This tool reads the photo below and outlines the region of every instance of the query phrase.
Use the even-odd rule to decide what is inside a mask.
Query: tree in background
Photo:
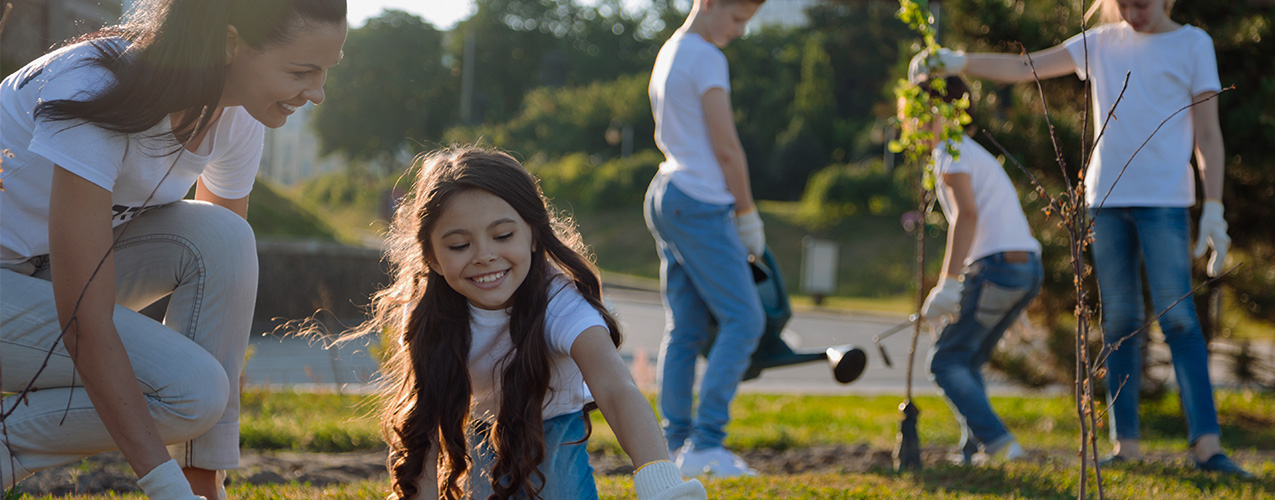
[[[359,28],[350,30],[341,64],[331,70],[326,86],[327,100],[314,111],[312,123],[320,139],[322,154],[341,153],[352,159],[370,160],[391,157],[414,142],[429,143],[441,136],[444,129],[454,123],[457,113],[456,102],[457,80],[443,63],[443,33],[418,17],[401,11],[388,10]]]

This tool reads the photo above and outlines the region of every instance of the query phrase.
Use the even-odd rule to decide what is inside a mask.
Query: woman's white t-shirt
[[[14,263],[48,253],[48,210],[54,164],[110,192],[115,227],[149,210],[184,198],[199,177],[213,194],[226,199],[241,199],[250,193],[262,154],[264,127],[241,107],[226,107],[196,152],[181,150],[179,154],[170,154],[177,145],[171,139],[171,123],[166,118],[146,132],[131,134],[113,132],[81,120],[54,121],[33,116],[38,103],[64,99],[85,100],[115,84],[113,73],[90,60],[99,54],[90,42],[82,42],[45,55],[4,79],[0,86],[0,148],[9,151],[0,174],[5,190],[0,193],[0,263]],[[98,42],[126,48],[126,41],[107,40]]]
[[[1214,47],[1209,35],[1197,27],[1186,25],[1167,33],[1140,33],[1124,22],[1103,25],[1071,38],[1062,43],[1074,61],[1080,79],[1090,79],[1093,90],[1093,115],[1095,130],[1101,131],[1095,154],[1086,174],[1086,200],[1091,206],[1134,207],[1185,207],[1195,204],[1194,177],[1189,164],[1195,142],[1192,109],[1184,109],[1201,93],[1220,90]],[[1107,120],[1114,107],[1114,119]]]
[[[559,274],[550,283],[547,291],[551,296],[546,309],[544,331],[549,352],[551,377],[542,415],[546,419],[578,411],[593,398],[585,385],[582,374],[570,355],[571,346],[582,332],[593,326],[607,327],[601,314],[584,298],[572,283]],[[507,353],[514,350],[509,330],[510,313],[506,310],[485,310],[470,305],[472,343],[469,355],[469,364],[472,392],[471,418],[493,422],[497,419],[500,404],[500,379]]]

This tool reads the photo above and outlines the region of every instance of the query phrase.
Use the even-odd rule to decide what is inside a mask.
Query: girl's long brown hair
[[[412,190],[396,210],[390,229],[387,256],[392,267],[393,283],[373,296],[372,317],[359,332],[379,332],[397,340],[385,368],[391,384],[382,419],[384,435],[391,448],[390,469],[394,493],[402,500],[418,497],[417,482],[426,467],[438,467],[440,498],[464,499],[464,483],[471,473],[465,432],[473,393],[467,364],[471,341],[468,301],[427,265],[434,254],[428,236],[453,195],[476,188],[489,192],[509,203],[530,227],[533,234],[533,258],[527,278],[514,293],[509,330],[514,349],[505,358],[500,379],[500,410],[487,437],[497,455],[491,474],[494,498],[506,499],[522,491],[537,499],[546,478],[537,470],[545,455],[543,411],[551,377],[550,356],[543,326],[550,282],[558,268],[604,319],[614,345],[620,345],[619,325],[602,303],[600,278],[572,221],[558,216],[540,191],[538,181],[513,158],[504,153],[474,148],[454,148],[437,151],[421,159]],[[426,463],[430,449],[436,445],[439,452],[437,464]],[[585,412],[585,422],[596,404],[590,403]]]

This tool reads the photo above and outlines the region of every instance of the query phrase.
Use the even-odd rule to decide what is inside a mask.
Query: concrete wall
[[[254,324],[277,323],[282,320],[303,319],[317,314],[316,319],[326,322],[335,319],[347,324],[356,323],[364,318],[364,309],[377,289],[388,283],[387,266],[381,262],[381,251],[373,249],[347,246],[328,242],[262,239],[258,241],[258,250],[260,273]]]

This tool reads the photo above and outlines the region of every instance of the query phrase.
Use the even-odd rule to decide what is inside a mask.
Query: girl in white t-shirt
[[[1211,247],[1215,251],[1205,270],[1213,277],[1221,272],[1230,240],[1221,202],[1224,173],[1223,144],[1215,96],[1220,87],[1212,41],[1202,29],[1177,23],[1168,16],[1174,0],[1098,0],[1086,15],[1100,14],[1104,23],[1055,47],[1029,54],[1037,76],[1044,79],[1073,74],[1092,82],[1094,127],[1099,138],[1085,177],[1085,197],[1094,219],[1093,256],[1102,304],[1103,331],[1107,349],[1114,349],[1107,360],[1111,429],[1115,447],[1109,463],[1140,459],[1138,406],[1141,369],[1141,343],[1134,335],[1145,323],[1141,269],[1145,267],[1154,312],[1166,311],[1158,320],[1170,349],[1188,423],[1194,462],[1199,469],[1251,477],[1223,453],[1208,366],[1208,353],[1192,300],[1174,303],[1191,292],[1188,207],[1197,203],[1190,161],[1193,154],[1203,186],[1204,201],[1194,253],[1199,258]],[[1019,54],[969,54],[943,49],[932,57],[918,56],[910,67],[943,75],[957,73],[1006,82],[1033,81],[1033,70]]]
[[[5,490],[32,472],[118,448],[140,478],[143,493],[156,500],[224,497],[219,471],[238,467],[238,382],[247,344],[257,284],[256,250],[252,231],[244,219],[262,148],[264,127],[280,127],[299,105],[322,102],[325,71],[338,62],[347,29],[345,0],[155,0],[137,2],[124,23],[83,37],[26,65],[0,82],[0,148],[5,150],[0,198],[0,359],[3,391],[16,393],[0,403],[5,434],[0,447],[0,472]],[[136,312],[166,295],[171,297],[162,324]],[[181,200],[194,187],[196,200]]]
[[[384,425],[391,450],[389,465],[394,496],[401,499],[515,498],[574,499],[598,498],[585,445],[589,433],[588,412],[600,407],[637,470],[633,481],[639,499],[704,499],[706,495],[698,481],[683,482],[677,467],[670,462],[654,412],[633,381],[615,346],[621,342],[617,322],[602,303],[600,280],[572,223],[555,216],[530,173],[509,155],[480,149],[441,150],[423,158],[412,190],[395,213],[388,244],[394,282],[374,297],[372,318],[358,332],[386,334],[394,341],[389,364],[392,392],[387,398]]]

